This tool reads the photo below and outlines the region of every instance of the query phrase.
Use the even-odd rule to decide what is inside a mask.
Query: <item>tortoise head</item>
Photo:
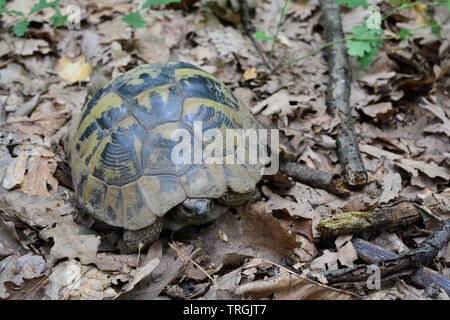
[[[164,229],[175,231],[193,225],[201,225],[216,220],[221,215],[228,210],[229,206],[222,205],[212,199],[188,199],[177,206],[175,210],[170,213],[172,214],[166,214],[163,219],[164,221]]]
[[[210,214],[212,205],[212,199],[186,199],[182,204],[178,206],[178,210],[177,215],[184,218],[191,220],[191,219],[196,220],[202,220],[207,218],[208,214]]]

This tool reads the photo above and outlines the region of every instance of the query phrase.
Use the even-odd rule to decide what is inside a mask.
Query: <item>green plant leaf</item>
[[[427,18],[427,23],[431,30],[434,35],[441,39],[441,27],[437,21],[435,19],[431,13],[427,10],[425,13],[427,15],[428,19]]]
[[[263,31],[259,31],[254,33],[254,38],[257,39],[261,39],[265,37],[265,32]]]
[[[361,6],[368,9],[369,5],[366,0],[332,0],[335,2],[342,5],[345,5],[350,8],[354,8],[358,6]]]
[[[371,51],[367,52],[362,56],[357,58],[358,62],[360,63],[360,67],[363,69],[367,67],[373,60],[373,57],[378,56],[379,53],[377,48],[372,48]]]
[[[139,12],[132,12],[127,15],[123,16],[122,21],[123,21],[129,25],[134,29],[142,28],[143,27],[148,24],[142,19],[142,17]]]
[[[258,31],[260,32],[255,32],[254,34],[254,38],[257,39],[263,39],[263,41],[275,41],[275,38],[274,37],[266,36],[265,32],[263,31]]]
[[[162,4],[166,5],[172,3],[179,3],[182,1],[180,0],[148,0],[143,4],[141,9],[144,9],[149,7],[153,5],[157,5]]]
[[[400,37],[400,41],[403,42],[407,41],[408,38],[413,36],[413,33],[410,31],[405,29],[401,29],[398,33],[398,34],[396,35]]]
[[[21,21],[15,24],[13,28],[12,27],[13,33],[17,36],[22,37],[28,30],[28,21],[24,19],[24,20]]]
[[[365,25],[363,26],[356,26],[352,28],[352,35],[348,37],[350,41],[346,45],[348,54],[357,57],[357,59],[360,63],[361,68],[365,68],[369,64],[372,62],[374,56],[378,56],[378,51],[377,47],[382,47],[382,40],[381,36],[383,33],[383,29],[370,29]]]
[[[3,8],[0,7],[0,14],[4,13],[9,14],[13,14],[19,16],[24,17],[24,14],[22,12],[14,10],[7,10]]]
[[[66,23],[68,18],[68,14],[63,16],[60,11],[59,7],[55,7],[55,13],[50,19],[52,23],[52,25],[56,28],[64,26]]]
[[[371,44],[367,41],[356,41],[354,40],[346,44],[348,54],[354,56],[362,57],[372,50],[372,48]]]
[[[382,41],[381,36],[383,34],[383,30],[381,29],[370,29],[366,27],[368,26],[354,26],[351,31],[352,31],[353,35],[350,37],[353,39],[358,40],[379,41],[377,40]]]
[[[408,37],[412,36],[412,34],[409,30],[403,29],[401,29],[397,35],[403,40],[404,39]]]
[[[58,2],[58,0],[56,0],[52,2],[47,2],[47,0],[40,0],[39,2],[34,5],[29,14],[30,15],[32,14],[40,11],[47,8],[53,8],[57,6]]]

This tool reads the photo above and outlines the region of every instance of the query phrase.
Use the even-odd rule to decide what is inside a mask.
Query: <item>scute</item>
[[[226,192],[227,188],[226,180],[224,176],[223,165],[217,164],[204,164],[195,166],[186,172],[180,179],[184,190],[188,198],[219,198]]]
[[[151,210],[143,196],[143,193],[139,187],[137,182],[134,182],[121,187],[122,195],[122,222],[117,224],[117,225],[129,230],[137,230],[145,227],[151,224],[156,221],[157,217]]]
[[[134,106],[132,112],[136,119],[147,129],[152,129],[157,125],[165,123],[169,121],[178,121],[182,111],[182,97],[176,85],[172,84],[147,90],[140,93],[132,100],[131,104]]]
[[[136,182],[141,190],[143,190],[143,196],[145,199],[147,204],[153,213],[159,217],[163,216],[168,211],[172,208],[186,199],[186,195],[177,177],[166,175],[159,175],[157,176],[143,176]]]
[[[207,99],[221,103],[233,109],[238,110],[240,109],[239,102],[227,87],[221,83],[213,76],[204,71],[187,68],[185,69],[179,69],[175,70],[175,78],[181,87],[183,93],[186,98],[194,98]]]
[[[177,129],[189,131],[188,128],[179,122],[167,122],[148,131],[144,139],[145,143],[143,146],[142,161],[143,171],[144,175],[164,175],[168,174],[178,176],[182,175],[185,171],[191,167],[191,165],[182,163],[180,164],[176,164],[172,162],[172,149],[180,142],[172,138]]]
[[[96,218],[102,221],[105,221],[104,200],[107,187],[105,183],[91,175],[88,175],[85,188],[83,194],[82,199],[86,207],[87,211],[91,214]]]
[[[120,186],[129,183],[138,179],[142,174],[141,162],[142,138],[144,134],[139,125],[135,123],[133,118],[129,118],[124,124],[114,129],[108,137],[102,140],[89,162],[88,167],[90,171],[94,176],[110,185],[115,185]]]

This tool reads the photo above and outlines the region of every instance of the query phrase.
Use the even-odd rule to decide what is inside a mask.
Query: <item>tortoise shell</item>
[[[259,128],[258,124],[244,104],[236,98],[228,88],[214,77],[201,69],[188,63],[173,63],[158,63],[143,65],[120,75],[99,91],[87,102],[74,122],[69,137],[68,155],[76,194],[79,200],[94,217],[110,225],[132,230],[137,230],[151,225],[155,220],[186,199],[199,198],[220,198],[229,190],[239,193],[251,192],[261,177],[261,166],[257,164],[174,164],[171,159],[171,151],[178,142],[170,138],[175,129],[187,129],[195,140],[193,121],[202,121],[202,133],[214,127],[224,133],[226,129],[240,129]]]

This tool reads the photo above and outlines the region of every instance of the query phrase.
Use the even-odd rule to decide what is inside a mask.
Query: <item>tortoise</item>
[[[190,143],[199,137],[194,131],[195,121],[202,121],[201,134],[212,128],[223,133],[228,129],[259,129],[259,125],[247,108],[227,87],[212,75],[191,64],[183,62],[144,64],[120,75],[95,93],[83,107],[80,114],[74,120],[69,134],[68,155],[76,197],[84,209],[96,219],[124,230],[119,246],[123,252],[136,252],[140,244],[147,246],[160,236],[162,229],[177,230],[188,226],[204,224],[215,220],[231,206],[240,205],[258,197],[257,184],[262,178],[261,164],[237,164],[197,162],[176,163],[171,159],[172,152],[177,143],[172,137],[174,130],[183,129],[192,134]],[[235,156],[237,141],[229,153],[223,156]],[[201,146],[205,147],[205,141],[201,140]]]

